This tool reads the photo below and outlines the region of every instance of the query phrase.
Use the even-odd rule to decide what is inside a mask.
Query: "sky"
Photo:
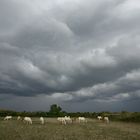
[[[124,110],[129,111],[140,111],[140,25],[140,0],[54,0],[0,0],[0,109],[10,109],[20,111],[26,110],[29,111],[36,111],[40,110],[44,111],[48,111],[51,104],[57,104],[61,106],[63,110],[70,112],[85,111],[95,112],[106,111],[120,111]]]

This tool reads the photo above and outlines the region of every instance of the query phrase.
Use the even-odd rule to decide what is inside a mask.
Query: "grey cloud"
[[[55,49],[59,48],[64,46],[67,47],[66,45],[69,45],[71,41],[70,38],[72,37],[72,33],[65,23],[63,23],[54,19],[49,17],[44,16],[38,19],[34,19],[30,24],[25,26],[21,31],[17,33],[10,43],[12,44],[20,47],[20,46],[25,48],[25,47],[29,48],[42,46],[40,47],[55,47]]]
[[[107,82],[102,84],[98,84],[91,87],[85,88],[83,88],[75,92],[70,92],[66,93],[69,94],[73,97],[67,99],[72,100],[79,101],[90,100],[94,99],[95,101],[99,101],[103,102],[103,101],[107,102],[129,100],[137,98],[139,98],[140,95],[139,90],[140,72],[139,68],[138,70],[131,71],[131,72],[126,74],[126,75],[122,77],[117,79],[117,80],[111,82]]]
[[[34,15],[33,12],[34,10],[30,8],[29,4],[28,4],[26,0],[26,2],[22,0],[20,2],[16,0],[9,0],[11,1],[7,0],[3,1],[4,0],[0,0],[0,32],[1,30],[0,36],[0,40],[6,40],[7,37],[12,36],[16,33],[14,32],[18,32],[19,29],[22,28],[23,24],[24,26],[30,18],[31,17]]]
[[[6,0],[0,2],[0,28],[0,94],[5,94],[5,97],[12,95],[21,100],[23,95],[24,100],[32,100],[31,106],[37,102],[38,96],[43,94],[42,98],[45,96],[53,101],[58,102],[68,108],[71,102],[78,105],[80,109],[80,103],[83,107],[86,102],[88,104],[99,105],[100,100],[106,102],[106,108],[114,102],[114,108],[118,109],[122,107],[116,104],[118,102],[124,107],[126,102],[139,97],[139,82],[140,56],[139,35],[140,31],[139,26],[140,21],[139,6],[139,0],[119,0],[115,1],[111,0],[98,1],[94,0],[85,0],[67,1],[63,0],[43,1],[21,0],[20,2],[17,0]],[[100,110],[103,107],[99,106]]]

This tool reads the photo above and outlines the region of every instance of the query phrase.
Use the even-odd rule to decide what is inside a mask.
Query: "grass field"
[[[31,125],[24,124],[22,121],[12,120],[8,121],[4,121],[1,117],[0,122],[0,140],[140,140],[140,124],[131,123],[117,122],[111,122],[108,124],[102,123],[104,122],[99,122],[96,120],[88,119],[88,123],[79,124],[77,123],[64,125],[60,124],[56,121],[56,118],[45,118],[45,125],[41,125],[39,122],[38,118],[33,118],[33,124]]]

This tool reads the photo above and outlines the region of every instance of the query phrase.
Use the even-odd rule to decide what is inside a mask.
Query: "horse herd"
[[[63,125],[70,124],[75,122],[82,123],[87,123],[87,119],[85,117],[71,118],[70,116],[67,116],[63,117],[58,117],[57,120],[60,124],[65,124]],[[19,116],[17,118],[18,121],[23,120],[23,122],[28,124],[32,124],[33,121],[32,121],[31,117],[27,117],[21,118],[23,117]],[[99,121],[103,121],[107,123],[109,123],[109,118],[107,117],[97,116],[97,118]],[[42,126],[45,122],[44,118],[42,117],[39,118],[40,124],[42,124]],[[5,118],[4,116],[4,120],[10,120],[14,117],[10,116],[6,116]]]
[[[21,118],[23,117],[19,116],[17,118],[18,121],[23,120],[23,122],[28,124],[32,124],[32,120],[31,117],[27,117]],[[45,122],[43,117],[40,117],[39,119],[41,124],[44,124]],[[10,120],[14,117],[10,116],[7,116],[3,119],[6,120]]]

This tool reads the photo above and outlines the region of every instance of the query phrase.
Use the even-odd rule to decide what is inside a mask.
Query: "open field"
[[[76,123],[64,125],[60,124],[56,121],[56,118],[45,118],[45,125],[41,125],[39,122],[38,118],[33,118],[33,123],[34,124],[30,125],[25,124],[21,121],[14,120],[4,121],[1,117],[0,122],[0,140],[140,140],[140,124],[133,123],[115,122],[111,122],[108,124],[103,123],[93,119],[88,119],[88,123],[82,123],[80,124]]]

